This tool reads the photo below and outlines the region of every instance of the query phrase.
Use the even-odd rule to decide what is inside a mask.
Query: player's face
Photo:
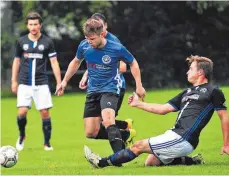
[[[91,35],[85,37],[90,45],[94,48],[99,48],[101,46],[102,42],[102,33],[99,35],[95,34],[91,34]]]
[[[41,25],[42,24],[40,24],[38,19],[33,19],[35,20],[28,20],[27,29],[28,27],[29,32],[33,35],[38,35],[36,34],[40,33]]]
[[[190,83],[194,84],[198,79],[200,75],[200,72],[197,65],[197,62],[193,61],[195,62],[191,62],[193,63],[191,64],[187,73],[187,78]]]

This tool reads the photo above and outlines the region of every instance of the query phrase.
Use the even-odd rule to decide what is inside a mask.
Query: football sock
[[[121,134],[122,138],[122,140],[126,142],[130,135],[130,131],[128,130],[126,130],[120,129]]]
[[[104,126],[105,125],[100,124],[100,129],[95,139],[108,139],[108,135],[107,131]]]
[[[192,159],[192,157],[184,156],[185,157],[174,158],[174,160],[170,163],[166,165],[194,165],[199,164],[197,162]]]
[[[102,158],[99,162],[98,164],[100,168],[101,167],[112,166],[112,165],[116,166],[120,166],[120,164],[125,163],[131,161],[137,157],[130,149],[124,149],[122,150],[117,152],[112,155],[110,155],[110,156],[106,158]]]
[[[42,127],[44,135],[44,144],[48,146],[49,147],[50,147],[50,143],[49,140],[50,142],[52,128],[51,123],[51,118],[46,118],[48,119],[42,119]]]
[[[104,125],[101,124],[100,127],[100,129],[95,139],[108,139],[108,135],[107,131],[104,126]],[[130,134],[129,130],[124,130],[120,129],[121,137],[122,135],[122,140],[125,141],[129,138]]]
[[[21,141],[19,142],[23,142],[22,141],[25,136],[25,127],[27,123],[27,118],[25,117],[21,117],[17,116],[17,122],[20,134],[20,139]]]
[[[128,123],[125,121],[119,120],[115,120],[115,123],[119,129],[126,129],[128,127]]]
[[[120,131],[115,124],[113,125],[108,126],[106,130],[107,130],[108,135],[108,139],[112,148],[112,149],[114,152],[114,153],[118,151],[120,151],[120,150],[125,148],[125,144],[123,140],[122,139]]]

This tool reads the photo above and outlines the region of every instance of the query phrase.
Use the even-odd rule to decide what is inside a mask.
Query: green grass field
[[[91,167],[84,157],[83,148],[86,143],[95,153],[99,153],[102,156],[106,156],[112,153],[108,141],[86,139],[84,135],[83,122],[82,116],[84,107],[85,94],[68,94],[62,97],[53,97],[54,108],[51,111],[52,123],[53,127],[51,144],[53,145],[55,151],[43,151],[43,136],[40,116],[38,111],[34,107],[29,111],[26,132],[27,137],[24,150],[19,153],[19,159],[16,166],[8,169],[4,168],[1,171],[2,175],[9,175],[13,174],[18,175],[84,175],[133,175],[137,174],[160,175],[180,174],[184,175],[188,174],[192,175],[196,174],[207,175],[215,174],[220,175],[229,175],[229,156],[219,154],[223,143],[222,138],[222,132],[219,118],[215,112],[214,115],[206,128],[202,131],[199,145],[193,154],[201,152],[206,160],[206,164],[197,166],[144,167],[144,162],[147,156],[145,153],[131,162],[124,165],[124,167],[109,167],[102,169],[95,169]],[[119,113],[118,119],[125,119],[131,117],[134,121],[134,125],[137,131],[137,135],[136,139],[142,139],[157,135],[172,127],[175,121],[177,113],[171,113],[164,116],[154,115],[135,108],[128,107],[127,102],[127,97],[131,94],[127,92],[124,101],[122,108]],[[16,115],[17,111],[15,98],[6,98],[1,100],[1,145],[10,145],[14,146],[18,136],[18,132],[16,120]],[[150,102],[164,103],[169,99],[176,95],[180,90],[159,90],[148,92],[145,101]],[[229,98],[229,88],[224,87],[221,89],[225,92],[225,97]],[[229,107],[228,101],[227,106]]]

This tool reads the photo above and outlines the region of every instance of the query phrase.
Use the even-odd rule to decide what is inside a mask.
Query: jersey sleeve
[[[126,63],[131,64],[133,62],[134,58],[132,54],[122,45],[120,51],[119,55],[120,54],[119,58],[120,56],[120,60],[124,61]]]
[[[22,49],[19,41],[17,41],[16,44],[14,57],[21,58],[23,51]]]
[[[51,39],[50,42],[48,50],[48,54],[49,58],[55,57],[57,54],[55,50],[53,41]]]
[[[176,96],[168,101],[167,103],[174,107],[176,110],[175,111],[181,110],[180,109],[181,102],[182,100],[182,96],[184,92],[184,91],[180,93]]]
[[[85,42],[82,41],[78,47],[76,54],[76,59],[77,57],[80,61],[81,60],[84,58],[83,53],[83,47]]]
[[[220,89],[216,88],[218,89],[214,89],[212,93],[212,101],[214,108],[216,111],[221,110],[225,110],[227,109],[225,101],[226,101],[223,93]]]

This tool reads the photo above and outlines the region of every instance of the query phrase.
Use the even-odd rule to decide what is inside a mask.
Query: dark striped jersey
[[[195,149],[199,142],[199,136],[201,131],[207,124],[211,118],[215,109],[216,111],[226,109],[225,102],[225,98],[223,93],[216,85],[212,85],[208,83],[197,86],[194,86],[190,88],[186,89],[168,102],[171,106],[172,105],[175,109],[180,111],[177,118],[176,122],[172,130],[178,134],[184,139],[188,141]]]
[[[48,59],[56,56],[56,52],[54,48],[54,44],[50,38],[42,34],[39,39],[35,42],[31,41],[28,37],[28,35],[23,36],[18,39],[16,46],[15,57],[20,58],[19,82],[19,84],[32,85],[30,86],[48,84],[48,79],[47,75],[46,70],[47,61]]]

